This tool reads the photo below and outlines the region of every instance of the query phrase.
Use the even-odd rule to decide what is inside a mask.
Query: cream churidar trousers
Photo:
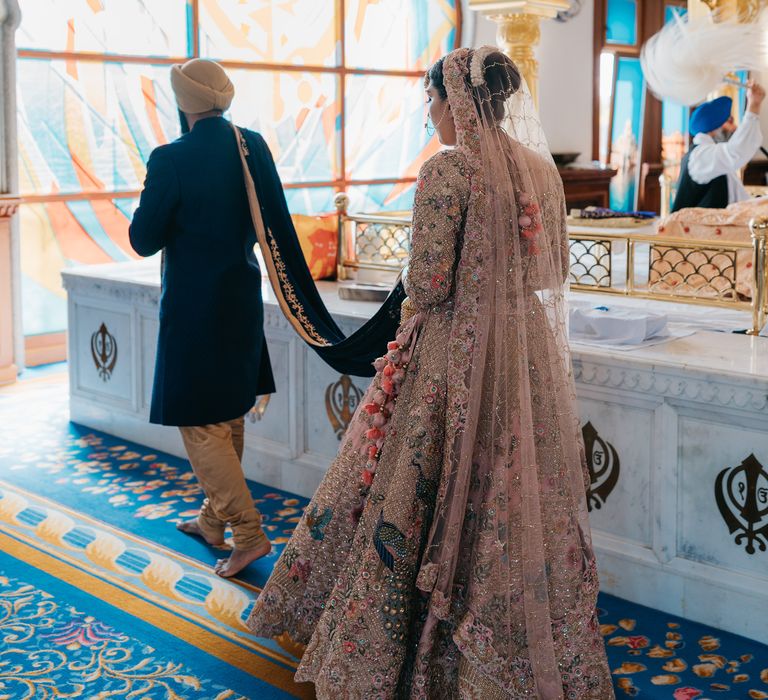
[[[227,524],[231,525],[235,547],[239,550],[255,549],[267,539],[261,525],[261,515],[255,506],[245,480],[241,462],[244,442],[244,417],[230,421],[202,426],[179,427],[194,472],[206,496],[198,518],[198,524],[208,539],[222,539]]]

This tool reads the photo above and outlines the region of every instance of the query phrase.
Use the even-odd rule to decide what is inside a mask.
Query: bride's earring
[[[428,137],[432,137],[436,131],[437,127],[441,124],[447,113],[450,109],[450,105],[446,102],[445,106],[440,117],[437,122],[433,124],[431,131],[429,125],[429,113],[427,112],[426,120],[425,121],[424,126],[427,133]]]

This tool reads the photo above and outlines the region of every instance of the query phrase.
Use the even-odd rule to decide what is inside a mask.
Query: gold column
[[[519,68],[529,87],[535,104],[538,105],[538,63],[534,51],[540,40],[540,17],[535,15],[520,13],[502,15],[489,15],[490,19],[497,23],[497,44],[515,63]]]
[[[518,66],[529,87],[535,103],[538,105],[538,63],[534,50],[540,39],[540,22],[542,18],[554,18],[559,11],[566,10],[571,6],[568,0],[469,0],[469,8],[481,13],[497,24],[497,44]]]
[[[688,0],[688,10],[692,15],[697,17],[707,13],[712,13],[718,21],[732,19],[734,16],[738,18],[740,22],[751,22],[755,20],[759,12],[766,4],[766,0]]]

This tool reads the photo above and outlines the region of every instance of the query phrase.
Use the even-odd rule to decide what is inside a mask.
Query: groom
[[[150,422],[178,427],[195,474],[206,496],[198,518],[179,524],[179,530],[200,536],[213,546],[223,545],[226,524],[232,527],[234,547],[229,559],[217,561],[216,573],[228,578],[272,550],[242,472],[244,417],[259,396],[276,391],[264,336],[260,268],[254,253],[256,239],[250,215],[239,154],[231,124],[221,116],[233,99],[235,89],[223,69],[213,61],[194,59],[172,68],[171,81],[185,134],[172,143],[158,147],[150,154],[144,188],[130,228],[130,242],[137,253],[145,257],[164,250],[159,333]],[[249,141],[257,135],[242,129]]]

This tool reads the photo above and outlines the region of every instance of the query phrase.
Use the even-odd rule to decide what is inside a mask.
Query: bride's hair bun
[[[485,46],[473,51],[469,60],[469,70],[466,79],[466,84],[472,95],[477,112],[485,119],[497,123],[502,121],[505,116],[507,99],[520,89],[522,82],[521,74],[513,61],[496,47]],[[448,99],[444,81],[443,69],[444,57],[433,64],[425,74],[425,88],[431,84],[442,99]]]
[[[507,99],[521,88],[521,75],[516,65],[510,58],[500,51],[495,51],[485,56],[484,67],[484,80],[492,97],[498,97],[503,100]]]
[[[513,61],[500,50],[486,52],[483,63],[483,84],[475,94],[476,105],[481,115],[496,122],[500,122],[505,117],[505,101],[520,89],[522,79],[519,70]]]

